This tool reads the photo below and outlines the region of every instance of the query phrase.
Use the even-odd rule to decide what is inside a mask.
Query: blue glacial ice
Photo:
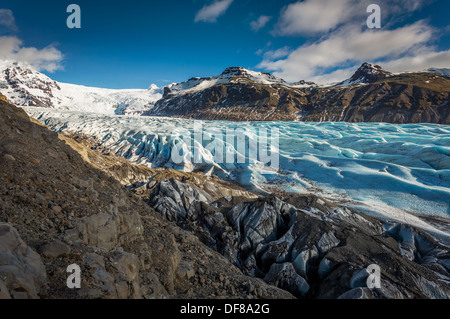
[[[134,117],[102,115],[34,108],[25,108],[29,115],[58,132],[75,132],[94,136],[117,155],[125,157],[136,163],[153,167],[167,167],[188,171],[197,170],[210,171],[225,179],[233,180],[252,190],[263,192],[281,191],[316,194],[370,212],[389,216],[395,219],[415,222],[413,215],[431,215],[443,217],[450,217],[450,127],[445,125],[423,124],[396,125],[383,123],[314,123],[292,122],[251,122],[201,121],[204,136],[213,130],[225,133],[227,128],[244,129],[247,141],[256,140],[260,131],[275,128],[279,129],[279,145],[271,150],[272,154],[279,154],[279,169],[275,171],[263,162],[249,158],[248,150],[244,155],[246,163],[215,163],[214,151],[209,148],[211,140],[182,145],[188,154],[201,156],[201,163],[191,163],[187,160],[181,163],[173,163],[171,156],[175,146],[185,142],[172,134],[182,127],[193,132],[195,120],[154,117]],[[227,143],[225,135],[215,134],[215,143],[224,144],[224,154],[238,151],[237,143]]]

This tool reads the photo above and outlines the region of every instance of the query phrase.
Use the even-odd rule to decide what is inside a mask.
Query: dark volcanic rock
[[[208,200],[208,190],[214,192],[213,188],[204,189],[200,199],[198,187],[172,179],[162,181],[152,189],[150,204],[159,212],[185,229],[193,232],[206,244],[218,251],[247,274],[262,278],[267,282],[288,290],[299,297],[320,298],[450,298],[448,263],[449,250],[430,236],[410,226],[384,223],[378,220],[333,204],[314,196],[290,196],[283,200],[273,196],[250,200],[244,198],[213,201]],[[366,281],[369,275],[366,268],[374,263],[382,269],[382,283],[381,288],[367,291]]]

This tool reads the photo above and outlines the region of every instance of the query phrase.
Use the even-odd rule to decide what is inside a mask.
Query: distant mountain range
[[[13,103],[19,106],[35,106],[122,115],[169,116],[209,120],[258,121],[272,121],[276,120],[372,122],[407,123],[431,123],[450,124],[450,69],[430,69],[422,72],[393,74],[376,65],[365,63],[347,80],[329,85],[318,85],[312,82],[302,81],[291,83],[267,73],[248,70],[240,67],[229,67],[220,75],[203,78],[197,77],[181,83],[175,83],[162,88],[152,85],[148,90],[117,90],[94,88],[57,82],[25,65],[18,63],[0,62],[0,91]]]

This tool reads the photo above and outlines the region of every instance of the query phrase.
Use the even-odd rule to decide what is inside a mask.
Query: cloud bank
[[[338,25],[345,22],[354,17],[353,13],[356,11],[353,4],[358,4],[351,0],[307,0],[293,3],[283,8],[278,22],[274,31],[274,35],[309,35],[329,31]]]
[[[382,29],[368,29],[366,25],[367,14],[366,9],[368,4],[364,1],[348,0],[306,0],[293,3],[283,8],[278,21],[272,32],[273,36],[307,36],[313,40],[289,51],[286,47],[275,50],[268,51],[263,54],[263,61],[257,66],[289,81],[310,80],[320,83],[327,83],[340,81],[349,77],[362,62],[370,62],[378,64],[392,72],[417,71],[432,67],[450,67],[450,51],[438,51],[432,44],[436,37],[438,32],[425,21],[420,21],[394,28],[389,28],[389,17],[394,16],[398,18],[401,13],[414,11],[425,5],[423,0],[413,0],[381,1],[383,25]]]

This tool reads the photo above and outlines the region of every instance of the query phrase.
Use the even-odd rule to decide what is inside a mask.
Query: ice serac
[[[105,114],[116,114],[139,115],[153,106],[155,102],[162,97],[162,90],[155,85],[150,86],[148,90],[142,89],[130,89],[118,90],[98,88],[57,82],[45,75],[37,71],[27,64],[23,63],[0,60],[0,90],[8,99],[12,103],[18,106],[31,106],[61,109],[75,110]]]

